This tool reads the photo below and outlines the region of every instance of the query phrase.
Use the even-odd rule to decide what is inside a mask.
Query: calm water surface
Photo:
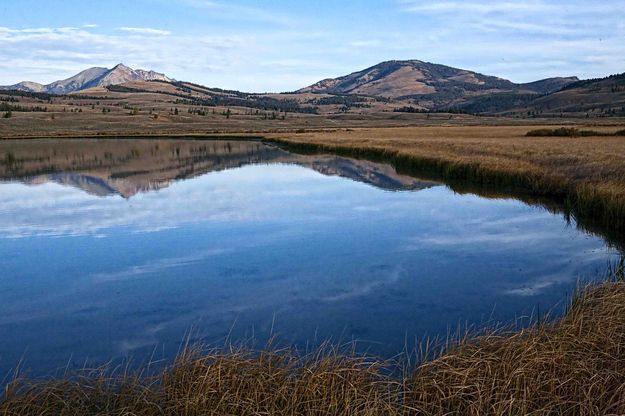
[[[140,360],[155,351],[158,357],[171,358],[190,329],[193,339],[221,345],[228,336],[235,341],[252,337],[262,344],[272,332],[282,342],[307,347],[329,338],[338,341],[358,340],[360,348],[389,358],[424,336],[444,336],[460,325],[512,320],[535,311],[560,310],[579,279],[593,279],[605,272],[608,261],[617,254],[601,238],[583,233],[556,214],[510,199],[493,199],[456,194],[443,185],[398,175],[388,166],[330,156],[298,156],[258,143],[237,142],[91,141],[2,143],[0,162],[5,154],[0,190],[0,379],[20,360],[35,374],[45,374],[67,365],[80,366],[131,356]]]

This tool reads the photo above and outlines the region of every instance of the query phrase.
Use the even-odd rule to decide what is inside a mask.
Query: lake
[[[445,337],[469,326],[480,327],[552,311],[560,314],[579,280],[599,279],[619,253],[600,237],[582,231],[559,214],[509,198],[490,199],[471,194],[457,194],[443,184],[399,174],[390,165],[329,155],[298,155],[261,142],[189,140],[36,140],[0,142],[0,379],[19,362],[33,374],[44,374],[131,357],[140,362],[148,357],[173,358],[185,337],[219,347],[229,340],[262,346],[272,335],[278,344],[310,349],[327,339],[337,343],[356,341],[357,350],[390,358],[427,337]]]

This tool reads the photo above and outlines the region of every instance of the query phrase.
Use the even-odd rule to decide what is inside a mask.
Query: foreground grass
[[[7,387],[4,398],[0,403],[0,415],[417,415],[604,415],[625,413],[625,282],[610,282],[597,287],[584,289],[574,298],[566,315],[555,323],[541,322],[526,330],[507,334],[500,333],[465,339],[438,357],[403,372],[403,377],[389,375],[389,364],[328,351],[300,358],[290,350],[268,351],[257,354],[241,351],[215,352],[186,350],[172,365],[153,378],[134,375],[107,376],[105,371],[88,373],[67,379],[40,381],[17,380]]]
[[[395,165],[400,172],[444,181],[462,192],[462,184],[469,184],[473,191],[481,189],[487,192],[496,191],[513,194],[518,193],[538,197],[546,197],[558,202],[566,212],[583,223],[587,223],[624,235],[625,229],[625,138],[614,135],[620,128],[594,128],[602,135],[589,137],[527,137],[528,128],[521,126],[505,126],[457,127],[434,127],[373,129],[354,129],[286,135],[268,135],[272,140],[295,150],[336,153],[347,156],[370,158],[388,161]]]
[[[574,300],[567,315],[555,324],[544,324],[507,336],[492,335],[464,342],[438,359],[419,367],[410,381],[407,404],[425,414],[505,415],[604,415],[625,413],[625,306],[625,283],[612,283],[580,293]]]

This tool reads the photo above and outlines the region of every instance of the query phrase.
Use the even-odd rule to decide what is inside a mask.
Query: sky
[[[517,82],[528,82],[552,76],[600,77],[625,72],[625,0],[590,1],[586,0],[466,1],[383,0],[305,1],[269,0],[260,1],[242,0],[0,0],[0,86],[27,80],[47,83],[68,77],[91,66],[111,67],[121,62],[134,68],[152,69],[174,78],[214,87],[259,92],[292,91],[325,78],[341,76],[389,60],[419,59],[498,76]]]

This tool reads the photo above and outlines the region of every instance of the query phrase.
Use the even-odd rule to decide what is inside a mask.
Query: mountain
[[[39,93],[40,92],[44,92],[45,86],[41,84],[34,82],[24,81],[17,84],[10,86],[4,87],[0,86],[0,89],[7,89],[18,90],[22,91]]]
[[[61,95],[87,88],[91,84],[105,75],[109,70],[105,68],[94,67],[83,71],[67,79],[59,81],[56,81],[50,84],[44,86],[44,92]]]
[[[1,90],[19,90],[29,92],[41,92],[60,95],[83,90],[88,88],[122,84],[127,82],[136,81],[165,81],[169,82],[173,80],[161,73],[139,69],[133,69],[120,63],[111,69],[96,67],[87,69],[69,78],[44,85],[38,83],[27,81],[8,86],[0,86]]]
[[[578,81],[577,77],[559,78],[552,78],[525,84],[517,84],[508,80],[467,70],[415,60],[387,61],[345,76],[323,80],[297,91],[301,93],[355,94],[402,100],[415,99],[422,108],[431,109],[447,108],[461,105],[468,99],[481,96],[502,93],[533,94],[547,94],[558,90],[574,82]]]
[[[436,64],[415,60],[406,61],[389,61],[378,64],[364,70],[334,79],[326,79],[298,91],[299,92],[317,92],[347,94],[356,94],[389,97],[395,98],[416,95],[424,95],[436,93],[443,89],[459,86],[467,87],[471,86],[471,89],[514,89],[514,84],[509,81],[499,78],[486,76],[473,72]]]
[[[172,80],[163,74],[152,71],[147,71],[139,69],[135,70],[122,64],[119,64],[111,70],[104,74],[96,80],[88,85],[87,88],[93,87],[113,85],[117,85],[133,81],[164,81],[171,82]]]

